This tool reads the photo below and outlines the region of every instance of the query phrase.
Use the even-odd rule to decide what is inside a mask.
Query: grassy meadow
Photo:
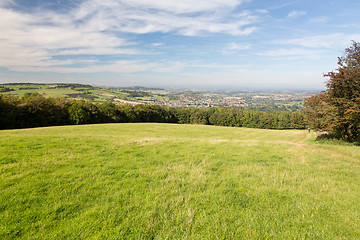
[[[315,141],[315,135],[306,131],[286,130],[281,131],[193,125],[142,124],[108,124],[54,127],[0,131],[0,239],[360,239],[360,147],[348,144]]]

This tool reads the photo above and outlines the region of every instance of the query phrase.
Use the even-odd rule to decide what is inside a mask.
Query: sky
[[[344,55],[344,50],[351,45],[351,41],[360,42],[360,1],[356,0],[182,0],[0,0],[0,83],[21,82],[52,83],[80,83],[101,86],[123,87],[134,86],[177,88],[271,89],[324,89],[326,80],[323,74],[337,69],[337,58]]]

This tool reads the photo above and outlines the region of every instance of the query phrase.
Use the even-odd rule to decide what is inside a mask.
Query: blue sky
[[[207,88],[230,88],[323,89],[326,79],[322,75],[337,68],[337,57],[342,56],[346,47],[350,46],[351,40],[360,41],[360,0],[292,0],[286,1],[272,0],[82,0],[0,0],[0,83],[15,82],[66,82],[110,86],[184,87]]]

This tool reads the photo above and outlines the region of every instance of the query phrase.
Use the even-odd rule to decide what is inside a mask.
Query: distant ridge
[[[57,87],[63,88],[68,87],[86,87],[93,88],[95,87],[89,84],[73,83],[24,83],[18,82],[20,83],[1,83],[0,86],[3,85],[13,85],[11,86],[20,85],[58,85]],[[131,86],[129,87],[111,87],[111,88],[123,90],[136,90],[140,91],[153,90],[166,90],[163,88],[152,88],[140,86]],[[108,88],[110,87],[104,86],[99,87],[102,88]]]
[[[132,86],[130,87],[119,87],[116,89],[131,90],[144,90],[142,91],[146,90],[144,91],[149,90],[166,90],[162,88],[151,88],[139,86]]]

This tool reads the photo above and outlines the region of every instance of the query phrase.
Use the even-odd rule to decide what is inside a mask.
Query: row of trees
[[[154,105],[118,105],[110,102],[100,103],[94,103],[82,101],[77,101],[60,98],[48,98],[38,95],[26,95],[20,98],[10,95],[0,95],[0,129],[7,129],[62,125],[75,124],[108,123],[141,122],[175,123],[186,124],[197,124],[259,128],[270,129],[304,129],[306,125],[303,112],[267,112],[229,108],[213,108],[205,109],[197,108],[165,107]]]
[[[345,56],[338,58],[338,67],[336,71],[330,72],[324,76],[329,77],[326,85],[327,89],[321,93],[305,100],[305,112],[311,126],[315,129],[328,132],[347,140],[356,141],[360,141],[360,43],[354,41],[351,46],[345,50]]]

